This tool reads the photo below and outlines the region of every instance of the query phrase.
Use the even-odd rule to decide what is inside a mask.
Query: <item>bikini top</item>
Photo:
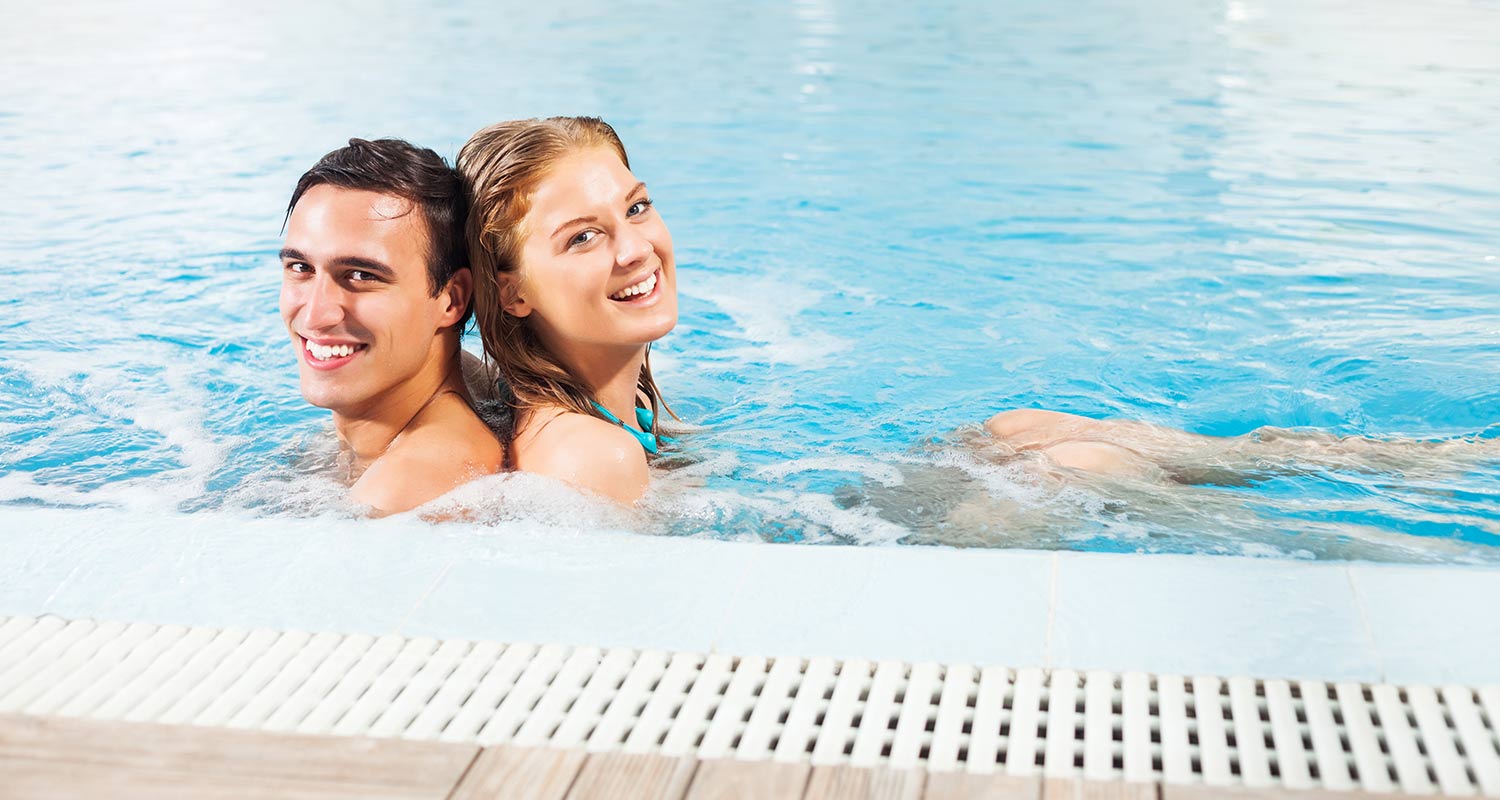
[[[658,437],[651,432],[654,422],[654,415],[649,408],[635,407],[636,420],[641,430],[630,427],[597,402],[591,401],[596,410],[608,421],[619,426],[637,440],[646,452],[654,455],[658,453],[660,443],[671,444],[675,443],[673,439],[663,436]]]

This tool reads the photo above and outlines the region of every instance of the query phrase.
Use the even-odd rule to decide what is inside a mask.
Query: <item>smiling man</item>
[[[331,410],[355,500],[378,515],[407,511],[436,498],[467,481],[502,469],[503,445],[475,413],[462,375],[459,338],[470,315],[472,279],[465,255],[463,233],[466,204],[458,175],[435,153],[395,139],[351,140],[348,146],[329,153],[300,178],[289,204],[285,242],[280,254],[283,270],[280,309],[298,358],[301,392],[308,403]]]

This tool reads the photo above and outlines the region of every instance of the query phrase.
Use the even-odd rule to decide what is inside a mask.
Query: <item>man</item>
[[[459,177],[435,152],[392,139],[370,141],[351,139],[348,146],[329,153],[300,178],[289,204],[284,246],[279,255],[284,269],[279,307],[298,357],[301,392],[310,404],[331,410],[352,485],[352,497],[378,515],[407,511],[436,498],[467,481],[502,469],[503,445],[473,411],[460,366],[460,334],[470,315],[473,281],[466,261],[463,228],[467,208]]]

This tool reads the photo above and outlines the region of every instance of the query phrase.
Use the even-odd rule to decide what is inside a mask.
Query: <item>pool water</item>
[[[1493,2],[1159,2],[863,4],[801,0],[734,14],[691,3],[644,6],[584,1],[558,9],[465,2],[430,4],[20,4],[0,37],[0,504],[119,508],[126,515],[205,510],[302,519],[350,513],[331,471],[326,413],[301,402],[292,354],[277,315],[279,224],[299,172],[351,136],[404,136],[451,157],[471,132],[498,119],[565,113],[598,114],[617,126],[674,235],[681,270],[682,324],[652,352],[668,400],[694,430],[642,516],[622,515],[525,476],[491,478],[462,490],[480,537],[518,526],[633,527],[650,533],[783,541],[924,544],[1453,562],[1500,562],[1500,246],[1500,6]],[[1103,480],[1067,475],[1036,458],[1001,458],[971,427],[1012,406],[1141,420],[1226,437],[1265,427],[1390,440],[1389,452],[1367,458],[1250,460],[1202,482]]]

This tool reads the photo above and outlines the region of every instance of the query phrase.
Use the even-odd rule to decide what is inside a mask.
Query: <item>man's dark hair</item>
[[[434,297],[448,284],[455,272],[467,265],[467,252],[464,234],[468,205],[459,174],[431,149],[417,147],[401,139],[385,138],[371,141],[352,137],[347,145],[325,155],[299,179],[287,209],[288,218],[303,195],[311,188],[324,184],[346,189],[371,191],[407,199],[420,209],[427,225],[429,243],[428,270],[430,292]],[[460,324],[460,329],[466,325],[472,314],[472,301]]]

